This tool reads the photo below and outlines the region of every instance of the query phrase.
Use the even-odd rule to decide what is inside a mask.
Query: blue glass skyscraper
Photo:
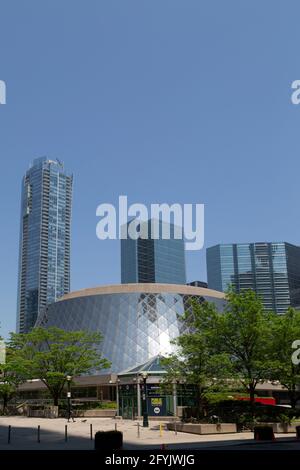
[[[265,243],[261,243],[223,244],[214,246],[207,249],[207,265],[208,287],[215,290],[224,291],[231,285],[239,292],[244,289],[252,289],[260,296],[264,305],[267,310],[272,310],[278,313],[285,313],[289,306],[300,307],[300,247],[284,242]]]
[[[166,222],[152,220],[141,222],[148,235],[148,238],[139,237],[135,240],[129,238],[121,240],[121,283],[153,283],[182,284],[186,284],[185,247],[182,229]],[[159,225],[159,236],[155,239],[151,237],[151,222]],[[165,229],[170,230],[170,237],[166,240],[162,235],[162,230],[163,224]],[[176,231],[180,234],[181,238],[176,238],[175,234]]]
[[[19,261],[19,272],[17,318],[17,332],[28,332],[34,325],[38,314],[46,305],[55,301],[60,297],[69,292],[70,288],[70,243],[72,192],[72,176],[66,174],[62,163],[57,160],[51,160],[45,157],[35,159],[23,178],[22,183],[20,240]]]

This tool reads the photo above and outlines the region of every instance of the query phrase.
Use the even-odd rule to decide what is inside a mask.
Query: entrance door
[[[121,400],[121,416],[125,419],[134,419],[135,416],[134,415],[135,412],[134,407],[134,398],[132,397],[122,397]]]

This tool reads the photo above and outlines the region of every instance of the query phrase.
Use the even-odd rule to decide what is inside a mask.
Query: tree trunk
[[[252,382],[251,384],[250,382],[249,387],[249,393],[250,403],[253,405],[255,402],[255,388]]]
[[[59,397],[55,395],[53,397],[53,402],[54,406],[58,406],[58,403]]]
[[[198,385],[197,392],[198,397],[197,416],[197,420],[199,421],[203,414],[203,403],[202,390],[202,386],[200,385]]]
[[[295,386],[289,391],[289,393],[290,403],[292,408],[295,409],[296,407],[297,399],[297,395],[298,395],[296,391]]]
[[[5,414],[6,408],[7,408],[8,400],[7,396],[4,396],[3,399],[3,409],[2,411],[3,415]]]

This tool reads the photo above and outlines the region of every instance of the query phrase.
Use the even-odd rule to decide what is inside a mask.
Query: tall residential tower
[[[70,239],[72,192],[72,176],[65,173],[63,165],[60,161],[42,157],[35,160],[23,178],[22,183],[21,216],[19,263],[18,303],[17,310],[17,332],[27,332],[34,326],[38,313],[47,305],[55,301],[60,297],[69,292],[70,288]]]

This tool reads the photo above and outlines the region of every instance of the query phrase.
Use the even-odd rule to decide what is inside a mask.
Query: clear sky
[[[285,241],[300,243],[299,184],[300,106],[291,105],[291,82],[300,78],[300,6],[299,1],[243,0],[0,0],[0,79],[7,83],[7,104],[0,107],[0,155],[1,161],[0,208],[1,212],[0,253],[0,318],[2,335],[15,328],[21,178],[33,158],[44,155],[64,161],[66,169],[74,174],[73,234],[72,243],[72,289],[121,281],[119,241],[99,241],[95,234],[97,205],[103,202],[115,203],[120,194],[128,195],[129,202],[205,203],[205,244],[209,246],[220,242]],[[187,254],[187,280],[206,279],[205,254],[204,250]]]

